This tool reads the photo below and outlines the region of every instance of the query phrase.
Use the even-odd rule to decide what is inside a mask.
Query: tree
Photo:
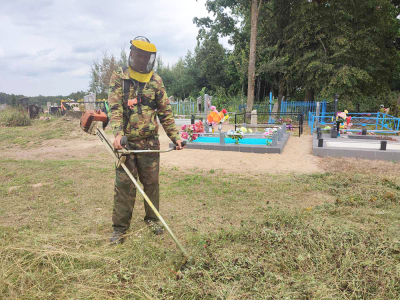
[[[227,87],[227,80],[226,76],[227,70],[227,59],[226,52],[222,45],[218,41],[218,36],[211,34],[205,35],[201,42],[200,41],[195,51],[196,57],[196,65],[197,65],[200,77],[206,79],[203,86],[205,86],[209,89],[216,90],[216,87]]]
[[[389,0],[359,0],[313,1],[303,0],[293,3],[293,21],[288,27],[285,33],[287,40],[287,51],[292,61],[289,70],[290,77],[294,79],[299,87],[307,91],[308,100],[313,100],[313,95],[317,93],[326,96],[332,96],[336,93],[350,97],[362,95],[382,93],[389,90],[394,68],[399,60],[394,42],[398,34],[397,10]]]
[[[247,108],[247,112],[251,112],[253,107],[254,101],[255,74],[256,56],[256,51],[257,29],[257,25],[258,17],[260,9],[262,2],[262,0],[252,0],[251,5],[251,26],[250,49],[249,57],[248,78],[248,91]]]
[[[212,20],[209,18],[194,19],[194,21],[200,29],[199,32],[198,39],[204,38],[209,30],[213,36],[230,36],[230,43],[239,46],[238,44],[242,42],[243,36],[247,34],[247,30],[246,25],[250,23],[250,42],[248,65],[248,74],[247,78],[248,82],[247,97],[247,110],[251,112],[254,101],[254,94],[256,63],[256,53],[257,25],[258,17],[263,1],[261,0],[252,0],[251,5],[246,0],[208,0],[206,4],[208,11],[214,13],[216,19]],[[249,44],[248,39],[243,46],[247,49],[246,44]]]
[[[77,91],[79,92],[74,92],[70,94],[67,98],[74,100],[83,99],[86,94],[87,96],[87,92],[83,91]]]
[[[93,92],[96,93],[97,97],[102,99],[108,97],[108,89],[111,76],[114,71],[119,67],[128,66],[128,62],[126,53],[122,48],[119,61],[117,61],[113,54],[109,55],[105,52],[100,60],[98,59],[93,61],[93,63],[91,66],[91,80],[89,86],[89,92]]]

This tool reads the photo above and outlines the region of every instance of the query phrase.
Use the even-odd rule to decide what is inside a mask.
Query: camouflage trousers
[[[140,153],[136,154],[130,154],[127,158],[125,164],[137,181],[137,176],[143,185],[143,189],[145,193],[149,198],[158,211],[159,209],[159,153]],[[114,230],[124,232],[129,229],[136,196],[136,187],[123,168],[120,167],[116,169],[116,175],[114,191],[114,203],[112,220]],[[149,138],[137,141],[129,141],[130,150],[160,150],[159,138],[155,136]],[[157,221],[158,219],[156,215],[144,199],[145,213],[144,221]]]

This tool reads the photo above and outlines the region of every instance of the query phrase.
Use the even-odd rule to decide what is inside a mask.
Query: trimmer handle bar
[[[166,150],[129,150],[129,146],[127,137],[123,135],[120,142],[122,147],[127,148],[122,150],[117,150],[117,152],[122,154],[135,153],[162,153],[169,152],[173,150],[176,150],[176,145],[173,147]],[[183,141],[181,145],[184,146],[186,145],[186,141]]]

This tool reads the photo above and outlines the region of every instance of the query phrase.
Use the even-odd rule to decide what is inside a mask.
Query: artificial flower
[[[199,134],[200,133],[204,132],[203,122],[199,121],[194,124],[193,124],[186,126],[182,126],[182,128],[184,131],[181,135],[182,138],[191,141],[195,140],[198,138]]]
[[[207,120],[210,123],[214,122],[215,123],[219,123],[221,119],[220,115],[215,111],[213,111],[208,115]]]
[[[235,130],[237,131],[231,130],[229,130],[226,135],[226,136],[231,138],[231,139],[235,140],[235,144],[238,144],[240,139],[242,139],[244,136],[244,134],[242,130],[240,129]]]
[[[207,117],[207,122],[208,124],[213,126],[220,123],[221,123],[228,119],[227,118],[228,116],[223,112],[227,112],[226,109],[224,109],[220,112],[217,111],[215,106],[211,106],[211,110],[212,110]]]
[[[187,125],[182,125],[181,130],[184,131],[186,129]]]
[[[213,112],[214,110],[215,112],[216,108],[215,106],[211,106],[210,108]]]

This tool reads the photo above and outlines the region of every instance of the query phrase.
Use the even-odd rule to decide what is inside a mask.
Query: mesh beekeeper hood
[[[137,37],[133,40],[131,40],[131,49],[129,57],[129,63],[130,77],[140,82],[149,82],[153,74],[153,68],[155,63],[156,55],[157,50],[154,44],[151,44],[147,38],[143,37]]]

